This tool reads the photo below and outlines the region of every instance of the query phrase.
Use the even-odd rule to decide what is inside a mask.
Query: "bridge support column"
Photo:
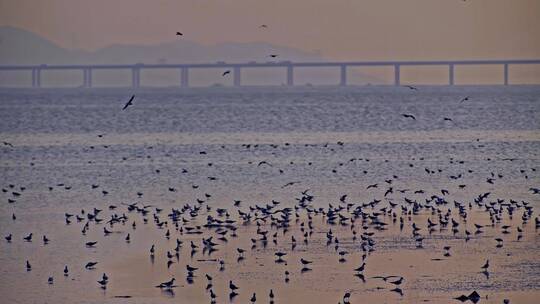
[[[233,85],[236,86],[241,86],[241,68],[239,67],[234,67],[233,70]]]
[[[505,65],[504,63],[504,85],[509,85],[509,66],[507,62]]]
[[[31,71],[31,75],[32,87],[36,87],[36,69],[32,69]]]
[[[83,87],[86,88],[91,88],[92,86],[92,70],[89,68],[85,68],[87,69],[83,69]]]
[[[132,87],[135,88],[139,88],[140,86],[140,68],[132,68]]]
[[[346,86],[347,84],[347,66],[345,65],[341,65],[340,68],[340,86]]]
[[[394,84],[395,86],[399,86],[400,84],[400,66],[399,64],[395,64],[394,67]]]
[[[185,88],[189,87],[189,71],[187,67],[183,67],[182,69],[181,67],[181,87]]]
[[[286,79],[287,86],[292,86],[294,85],[294,81],[293,66],[291,65],[289,66],[287,66],[287,81]]]
[[[449,64],[449,85],[452,86],[454,85],[454,64]]]
[[[39,88],[41,87],[41,69],[39,68],[35,68],[33,69],[32,70],[32,87]]]

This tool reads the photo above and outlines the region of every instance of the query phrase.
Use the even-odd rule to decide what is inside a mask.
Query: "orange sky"
[[[327,58],[343,60],[409,59],[540,58],[540,0],[292,0],[41,0],[0,0],[0,25],[8,25],[30,30],[68,48],[95,49],[116,43],[148,44],[170,41],[177,38],[173,35],[177,30],[185,33],[184,39],[210,44],[229,41],[240,42],[262,41],[312,51],[319,51]],[[259,24],[268,24],[268,29],[260,29]]]

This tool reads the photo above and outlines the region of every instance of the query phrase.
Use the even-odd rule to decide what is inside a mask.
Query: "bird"
[[[413,86],[407,85],[404,87],[406,87],[412,90],[417,90],[419,89]]]
[[[128,102],[126,103],[122,109],[123,110],[125,110],[130,106],[134,104],[132,103],[135,97],[135,95],[132,95]]]
[[[175,280],[174,276],[171,280],[164,282],[163,282],[156,286],[158,288],[163,288],[161,289],[165,288],[168,289],[172,288]]]
[[[257,166],[260,166],[264,164],[269,166],[272,167],[272,165],[266,161],[260,161]]]
[[[363,272],[365,268],[365,263],[362,263],[362,265],[355,269],[354,270],[354,271],[359,272]]]
[[[415,116],[411,114],[404,114],[406,113],[402,114],[401,115],[406,118],[410,118],[414,120],[416,120]]]
[[[260,28],[267,28],[269,27],[265,24],[263,24],[258,27]]]
[[[85,266],[86,269],[92,269],[99,263],[97,262],[88,262]]]
[[[32,267],[28,260],[26,260],[26,270],[29,271],[33,268]]]
[[[253,304],[254,303],[256,302],[256,293],[253,293],[253,294],[250,300]]]
[[[68,266],[66,265],[63,271],[64,272],[64,276],[68,276],[69,273]]]
[[[481,268],[482,269],[485,271],[487,271],[489,267],[489,259],[487,259],[485,263]]]
[[[468,96],[465,97],[460,100],[460,104],[461,103],[465,101],[468,101],[470,97]]]
[[[183,33],[177,31],[176,34],[176,36],[183,36]]]
[[[346,292],[344,296],[343,297],[343,302],[345,303],[349,303],[351,294],[349,293],[351,292]]]
[[[229,70],[227,70],[223,72],[222,75],[223,76],[225,76],[231,73],[231,71]]]
[[[239,289],[232,281],[231,279],[229,282],[229,287],[232,292],[234,292]]]
[[[269,57],[274,58],[278,57],[278,55],[276,54],[270,54]]]
[[[22,239],[26,240],[24,241],[31,242],[33,234],[34,233],[31,233]]]
[[[97,281],[101,286],[102,289],[105,289],[107,285],[108,281],[104,279],[103,279],[99,281]]]
[[[188,272],[193,272],[197,270],[198,270],[198,268],[190,266],[191,265],[186,265],[186,268]]]
[[[12,238],[12,234],[8,234],[10,235],[5,236],[5,239],[8,241],[6,242],[11,242]]]
[[[291,186],[297,183],[299,183],[299,181],[292,181],[294,182],[290,182],[282,186],[281,188],[285,188],[289,186]]]
[[[283,257],[287,254],[283,252],[276,252],[275,255],[276,256],[278,257],[277,262],[283,262]]]
[[[52,277],[48,277],[48,284],[53,284],[54,278]]]

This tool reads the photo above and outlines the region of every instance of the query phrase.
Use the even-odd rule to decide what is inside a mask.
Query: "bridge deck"
[[[146,69],[181,69],[180,85],[183,87],[189,87],[189,70],[198,69],[219,68],[232,69],[233,79],[233,83],[236,87],[241,85],[241,68],[269,68],[281,67],[286,69],[286,81],[287,85],[294,85],[294,77],[293,72],[294,68],[323,67],[336,67],[340,69],[340,74],[339,85],[347,85],[347,68],[364,66],[375,67],[382,67],[389,66],[394,68],[394,85],[400,85],[401,81],[400,70],[402,66],[448,66],[448,84],[453,86],[455,82],[454,71],[455,67],[461,65],[503,65],[503,77],[505,86],[509,84],[509,65],[533,65],[540,64],[540,60],[533,60],[472,60],[440,61],[355,61],[333,62],[294,62],[288,61],[266,62],[230,63],[222,62],[211,63],[179,64],[127,64],[85,65],[81,64],[71,65],[0,65],[0,71],[31,71],[32,75],[32,87],[41,87],[41,72],[49,70],[81,70],[83,73],[83,87],[92,87],[92,70],[111,70],[126,69],[131,70],[132,86],[135,88],[140,86],[140,78],[141,70]]]

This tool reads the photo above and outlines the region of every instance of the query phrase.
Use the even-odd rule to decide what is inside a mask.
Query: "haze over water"
[[[254,291],[257,295],[257,303],[269,303],[268,293],[272,287],[276,303],[338,303],[346,292],[351,292],[351,303],[459,303],[453,298],[476,291],[482,296],[480,303],[502,303],[503,298],[515,303],[536,303],[540,296],[540,261],[539,232],[535,226],[540,197],[528,189],[539,187],[540,115],[540,90],[537,86],[483,87],[420,87],[418,91],[402,87],[297,88],[215,88],[182,90],[164,89],[131,91],[126,89],[60,90],[0,90],[0,137],[14,146],[1,146],[0,187],[8,191],[0,193],[0,235],[14,234],[12,242],[0,241],[0,293],[6,303],[211,303],[205,273],[211,274],[218,303],[229,303],[229,279],[241,288],[232,303],[248,303]],[[314,197],[308,204],[310,210],[355,204],[339,213],[348,218],[344,225],[331,225],[324,216],[311,213],[313,229],[306,245],[301,229],[309,224],[305,207],[293,211],[288,232],[271,225],[271,219],[242,221],[237,210],[249,212],[249,207],[271,205],[273,200],[281,202],[273,210],[297,206],[304,190]],[[218,241],[215,229],[201,227],[202,234],[189,234],[176,228],[167,214],[186,205],[202,207],[195,218],[183,213],[178,228],[207,224],[207,215],[224,220],[216,214],[216,208],[226,208],[237,229],[238,238],[228,236],[228,242]],[[484,206],[501,199],[520,202],[511,219],[506,210],[501,213],[501,221],[492,224]],[[451,218],[460,222],[459,231],[453,234],[450,226],[427,230],[427,219],[439,223],[439,215],[451,209]],[[351,211],[361,205],[365,214],[379,213],[378,220],[387,224],[386,230],[360,217],[351,229]],[[395,286],[373,276],[403,276],[402,295],[389,291]],[[101,209],[102,223],[91,222],[85,236],[81,234],[87,214],[94,208]],[[146,225],[140,212],[128,212],[126,204],[151,205]],[[219,250],[210,255],[202,250],[201,239],[213,236]],[[341,249],[349,252],[341,263],[333,242],[328,246],[326,234],[331,229]],[[258,238],[256,221],[269,232],[266,246],[259,240],[253,249],[250,238]],[[373,232],[373,252],[363,252],[360,234]],[[174,252],[177,238],[184,242],[178,257],[168,269],[166,251]],[[173,293],[164,292],[154,286],[175,276],[177,283]],[[404,198],[429,206],[409,216],[401,207],[411,208]],[[364,281],[354,275],[363,253],[367,253]],[[128,221],[110,226],[105,223],[113,213],[128,216]],[[413,221],[419,227],[424,246],[418,248],[411,227]],[[535,209],[530,220],[523,222],[523,200]],[[158,230],[153,215],[156,207],[164,210],[157,215],[168,226]],[[192,282],[186,280],[186,264],[198,267]],[[301,273],[300,257],[312,261],[311,271]],[[66,224],[64,213],[82,215],[85,219]],[[467,219],[460,218],[454,201],[466,205]],[[104,291],[97,282],[105,271],[110,280]],[[286,263],[275,263],[274,252],[284,251]],[[136,96],[132,106],[121,112],[121,108],[133,92]],[[426,203],[433,194],[444,198],[445,204]],[[491,193],[480,206],[473,201],[486,191]],[[481,266],[490,258],[489,277],[481,272]],[[93,271],[83,268],[88,261],[99,262]],[[238,261],[237,247],[245,249],[245,259]],[[156,258],[150,260],[149,248],[156,244]],[[201,247],[191,256],[190,240]],[[501,234],[501,225],[510,225],[509,234]],[[25,242],[22,238],[33,231],[33,242]],[[218,259],[225,260],[225,271],[219,271]],[[474,224],[487,225],[476,235]],[[99,241],[93,249],[83,245],[90,241]],[[298,243],[293,250],[290,236],[295,236]],[[504,239],[502,247],[496,248],[498,236]],[[41,240],[44,234],[51,240],[46,246]],[[414,114],[416,120],[403,117],[402,113]],[[62,274],[65,265],[70,268],[67,278]],[[239,207],[233,207],[233,200],[243,200]],[[25,267],[26,259],[33,265],[30,272]],[[54,276],[54,285],[47,284],[47,277]],[[279,231],[276,245],[270,236]],[[377,205],[366,205],[375,199],[382,200]],[[474,232],[466,242],[465,230]],[[114,232],[104,237],[103,227]],[[358,231],[358,239],[353,241],[352,230]],[[452,246],[447,257],[443,246]],[[167,230],[172,234],[169,240],[164,237]],[[286,283],[284,271],[291,272]],[[390,211],[390,202],[399,204]],[[365,189],[376,182],[379,187]],[[124,241],[129,232],[132,241]],[[132,296],[126,300],[114,296]],[[394,191],[384,196],[390,186]],[[401,230],[399,217],[405,221]]]

